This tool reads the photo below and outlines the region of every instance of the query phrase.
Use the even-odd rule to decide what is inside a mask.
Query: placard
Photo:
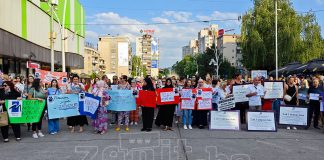
[[[264,89],[266,93],[265,94],[264,99],[276,99],[278,98],[282,99],[283,97],[284,89],[283,82],[279,81],[274,81],[272,82],[264,82]]]
[[[318,101],[319,99],[320,94],[312,93],[309,94],[310,98],[308,99]]]
[[[10,123],[14,124],[23,123],[34,123],[39,122],[42,114],[45,107],[45,100],[41,101],[37,100],[7,100],[5,101]]]
[[[210,129],[215,130],[240,130],[240,111],[211,111],[210,125]]]
[[[93,119],[97,118],[96,117],[96,113],[100,103],[101,99],[101,98],[92,94],[86,93],[80,93],[79,95],[79,99],[80,103],[79,110],[81,115],[85,115],[89,116]]]
[[[260,131],[275,132],[277,131],[276,127],[275,120],[274,112],[254,112],[248,111],[247,114],[247,130],[250,131]]]
[[[157,104],[160,105],[177,104],[179,103],[180,99],[179,93],[177,96],[175,93],[173,88],[164,88],[162,89],[157,89],[156,91],[158,96],[157,99]]]
[[[306,94],[298,93],[298,98],[299,100],[303,100],[306,101],[307,99],[307,95]]]
[[[248,102],[249,100],[249,98],[245,96],[250,93],[249,88],[250,85],[251,87],[251,84],[245,84],[243,85],[233,85],[233,95],[235,99],[235,103],[242,102]]]
[[[295,106],[280,106],[279,124],[290,125],[294,125],[307,126],[308,118],[308,110],[309,109]]]
[[[136,110],[136,102],[135,97],[132,90],[110,90],[109,89],[108,94],[110,97],[109,105],[107,107],[108,110],[115,111],[129,111]]]
[[[218,111],[224,111],[229,110],[235,107],[235,99],[233,95],[230,95],[224,99],[219,101],[218,106]]]
[[[44,70],[36,69],[35,72],[35,78],[37,78],[41,79],[43,83],[45,83],[50,84],[53,79],[56,79],[58,81],[59,85],[59,86],[63,86],[68,84],[68,82],[67,73],[65,72],[53,72]]]
[[[212,99],[212,88],[200,88],[202,89],[197,89],[197,98],[207,99],[208,98]]]
[[[211,99],[198,99],[198,100],[197,104],[198,102],[197,109],[198,110],[211,110],[212,108],[212,103]]]
[[[189,99],[193,97],[193,89],[182,89],[181,94],[181,98],[183,99],[184,98],[188,98]]]
[[[48,113],[49,119],[63,118],[68,117],[80,115],[79,108],[79,94],[62,94],[58,95],[49,95],[47,99]]]
[[[138,105],[140,106],[154,108],[156,107],[156,103],[157,99],[156,93],[155,91],[139,90],[139,95],[138,100],[139,104]]]
[[[181,106],[180,104],[181,110],[194,110],[195,109],[195,105],[196,99],[182,99],[181,102]]]
[[[251,73],[251,78],[254,79],[256,77],[263,78],[267,79],[268,75],[267,74],[267,70],[252,70]]]

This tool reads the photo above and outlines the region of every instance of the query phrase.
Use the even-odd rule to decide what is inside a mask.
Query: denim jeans
[[[49,119],[48,122],[48,129],[49,133],[58,132],[59,130],[59,119]]]
[[[191,125],[192,123],[192,110],[183,110],[182,113],[183,113],[182,120],[184,125],[187,125],[187,118],[188,120],[188,125]]]

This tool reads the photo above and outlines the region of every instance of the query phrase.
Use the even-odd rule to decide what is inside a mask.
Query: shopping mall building
[[[39,64],[41,69],[50,70],[51,57],[50,50],[50,33],[51,21],[50,13],[51,7],[51,2],[41,2],[41,0],[0,0],[0,70],[4,73],[8,74],[13,73],[25,76],[28,73],[26,65],[27,61],[35,62]],[[54,60],[55,64],[55,71],[62,71],[62,43],[64,43],[65,55],[66,71],[76,68],[83,68],[84,63],[83,59],[85,30],[85,12],[78,0],[52,0],[55,5],[54,22],[53,30],[56,34],[54,41],[54,46],[55,56]],[[61,36],[62,31],[64,31],[65,37]],[[60,26],[64,24],[64,30],[62,30]]]

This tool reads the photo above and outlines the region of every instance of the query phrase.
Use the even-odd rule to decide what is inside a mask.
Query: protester
[[[206,125],[207,127],[207,116],[208,110],[199,110],[195,111],[195,112],[193,121],[194,119],[195,123],[199,128],[200,129],[204,129],[205,127]],[[201,78],[200,80],[199,78],[198,83],[197,89],[201,89],[204,88],[204,82]]]
[[[115,129],[116,131],[120,131],[120,127],[123,121],[124,121],[124,125],[126,126],[125,129],[125,131],[129,131],[129,116],[130,112],[128,111],[119,111],[117,112],[118,116],[118,121],[117,125]],[[120,82],[118,86],[118,90],[130,90],[131,88],[131,87],[127,81],[127,77],[126,75],[122,75],[120,79]]]
[[[48,119],[48,128],[49,134],[52,134],[53,135],[58,133],[59,131],[59,118],[55,118],[57,119]],[[48,95],[58,95],[62,93],[59,86],[58,81],[55,79],[54,78],[51,82],[50,89],[49,87],[47,91]]]
[[[307,95],[308,93],[308,89],[306,85],[306,82],[302,80],[301,83],[300,88],[298,90],[298,96],[299,104],[303,106],[308,105]]]
[[[3,89],[0,90],[0,111],[2,112],[7,111],[6,107],[5,100],[22,100],[21,95],[18,91],[16,91],[14,86],[12,82],[8,81],[4,81],[2,84]],[[21,135],[20,124],[15,124],[9,123],[8,125],[0,127],[1,129],[2,136],[4,140],[4,142],[9,142],[9,138],[8,140],[9,134],[9,125],[10,125],[12,129],[16,139],[16,141],[20,141],[21,139]]]
[[[184,128],[185,130],[190,129],[191,131],[192,127],[192,110],[190,109],[184,109],[186,110],[182,110],[182,122],[184,126]],[[192,80],[186,80],[185,85],[184,83],[184,88],[182,89],[192,89],[193,87],[191,81]],[[187,126],[188,124],[188,128]]]
[[[28,99],[30,100],[34,100],[45,101],[46,99],[46,92],[42,86],[43,85],[41,80],[39,79],[35,79],[32,84],[32,88],[29,90],[28,95]],[[41,113],[41,117],[38,123],[32,123],[32,129],[33,133],[32,137],[36,139],[39,137],[44,137],[44,135],[41,131],[42,127],[42,121],[45,109],[44,110],[42,114]]]
[[[319,87],[319,80],[318,78],[314,78],[313,81],[313,85],[309,88],[307,97],[309,98],[309,112],[308,117],[309,115],[308,122],[308,126],[305,128],[307,129],[310,127],[312,120],[313,117],[313,125],[315,129],[320,129],[318,126],[319,117],[320,111],[320,100],[323,98],[319,95],[323,92],[323,88]],[[313,116],[314,113],[314,118]]]
[[[83,126],[86,125],[88,125],[88,123],[87,119],[85,115],[78,115],[80,116],[76,116],[68,117],[67,120],[67,124],[68,126],[72,126],[71,129],[71,133],[74,133],[75,131],[75,126],[80,126],[79,131],[79,133],[83,132],[84,130]],[[79,76],[75,74],[75,75],[72,76],[72,83],[68,84],[68,89],[67,93],[70,94],[78,94],[84,92],[84,88],[83,84],[79,82]]]
[[[253,84],[249,86],[248,91],[249,89],[249,94],[245,95],[249,98],[249,110],[254,111],[261,111],[261,107],[262,103],[261,98],[264,94],[264,89],[262,85],[260,85],[260,79],[257,77],[256,76],[253,80]]]
[[[149,132],[152,131],[152,127],[154,116],[154,108],[143,106],[142,107],[142,113],[143,129],[142,127],[141,131],[145,131]],[[144,79],[143,85],[142,89],[148,91],[155,91],[153,84],[150,78],[148,78],[148,77]]]
[[[240,117],[241,123],[245,123],[246,121],[246,111],[249,107],[249,103],[247,102],[239,102],[235,103],[235,108],[232,109],[235,110],[240,110]],[[231,93],[232,91],[233,85],[241,85],[245,84],[245,83],[242,78],[242,74],[238,73],[236,75],[235,73],[234,79],[231,84],[232,84],[231,87]]]
[[[298,97],[297,99],[298,95],[298,88],[296,84],[295,86],[295,78],[293,77],[289,77],[288,82],[288,83],[284,85],[284,101],[286,105],[298,106],[299,104]],[[291,126],[288,125],[287,128],[287,130],[290,130],[291,128]],[[292,126],[293,129],[296,130],[298,129],[294,126]]]
[[[97,116],[95,120],[94,119],[92,124],[95,129],[95,132],[102,135],[103,133],[104,135],[107,131],[108,125],[108,115],[107,108],[109,96],[108,95],[105,88],[106,84],[103,80],[99,80],[96,85],[97,87],[96,91],[92,93],[95,95],[93,96],[99,96],[101,99],[99,106],[97,110]]]
[[[157,117],[155,121],[155,124],[159,126],[162,125],[166,128],[162,129],[165,131],[169,130],[173,131],[172,127],[173,121],[173,117],[175,110],[175,105],[173,104],[170,104],[166,105],[161,105],[159,110],[158,113]],[[172,81],[169,77],[166,81],[165,87],[163,88],[174,88],[172,84]]]
[[[130,125],[134,125],[137,126],[139,121],[139,107],[140,106],[136,105],[136,110],[130,112]],[[137,96],[140,89],[138,86],[137,88],[136,81],[134,78],[131,82],[131,90],[133,91],[133,95]]]
[[[22,80],[20,76],[17,76],[14,81],[16,90],[22,95],[24,90],[24,83],[23,85]]]
[[[175,122],[176,124],[180,123],[180,121],[182,114],[180,107],[180,102],[174,107],[176,107],[175,110],[176,121]],[[179,94],[179,91],[180,93],[184,85],[184,81],[183,83],[184,78],[180,78],[180,81],[178,82],[176,86],[172,85],[176,88],[174,89],[176,94]]]
[[[218,85],[219,81],[217,80],[212,80],[212,110],[218,110],[217,102],[218,96],[219,98],[219,92],[218,94],[219,87]]]

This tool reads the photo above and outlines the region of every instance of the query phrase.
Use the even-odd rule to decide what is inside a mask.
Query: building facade
[[[217,37],[218,27],[218,25],[214,24],[213,24],[206,28],[203,29],[198,32],[198,52],[200,53],[204,53],[208,47],[209,48],[212,47],[212,46],[215,42],[215,38],[213,37]]]
[[[182,58],[183,58],[188,55],[195,55],[197,54],[199,50],[198,43],[199,43],[198,40],[191,40],[190,39],[189,44],[190,45],[182,47]]]
[[[50,41],[49,37],[50,29],[50,17],[49,13],[50,7],[48,3],[37,0],[0,0],[0,68],[5,74],[14,73],[22,75],[27,75],[26,62],[31,61],[39,63],[42,69],[50,70],[50,64],[51,60],[50,51]],[[83,24],[85,21],[85,12],[78,0],[57,0],[58,4],[54,12],[54,26],[53,30],[57,36],[54,40],[55,60],[55,69],[60,70],[62,63],[62,56],[61,51],[63,42],[65,45],[65,51],[66,69],[69,71],[74,68],[83,68],[83,58],[84,46],[85,28]],[[61,30],[65,33],[66,37],[61,38],[60,34]],[[60,26],[64,24],[64,30]],[[79,25],[72,25],[74,24],[81,24]]]
[[[71,72],[79,74],[85,73],[84,74],[90,75],[94,73],[101,75],[105,74],[106,72],[105,60],[104,59],[101,55],[96,46],[90,43],[85,43],[84,52],[84,68],[82,69],[73,69]]]
[[[128,37],[122,36],[115,36],[107,35],[105,36],[100,36],[98,42],[98,50],[100,53],[102,58],[105,62],[105,74],[109,74],[111,75],[113,74],[118,76],[125,75],[130,76],[131,72],[131,54],[132,52],[130,40]]]
[[[140,37],[137,37],[136,40],[136,56],[140,57],[142,62],[146,69],[146,72],[147,74],[152,76],[153,77],[157,77],[159,74],[159,59],[160,54],[159,49],[159,39],[155,37],[152,37],[154,36],[149,34],[145,34]]]
[[[239,40],[240,36],[241,35],[228,35],[224,34],[223,36],[218,37],[218,38],[217,44],[218,50],[223,56],[223,58],[228,60],[233,67],[241,67],[243,66],[241,60],[242,62],[242,52]]]

